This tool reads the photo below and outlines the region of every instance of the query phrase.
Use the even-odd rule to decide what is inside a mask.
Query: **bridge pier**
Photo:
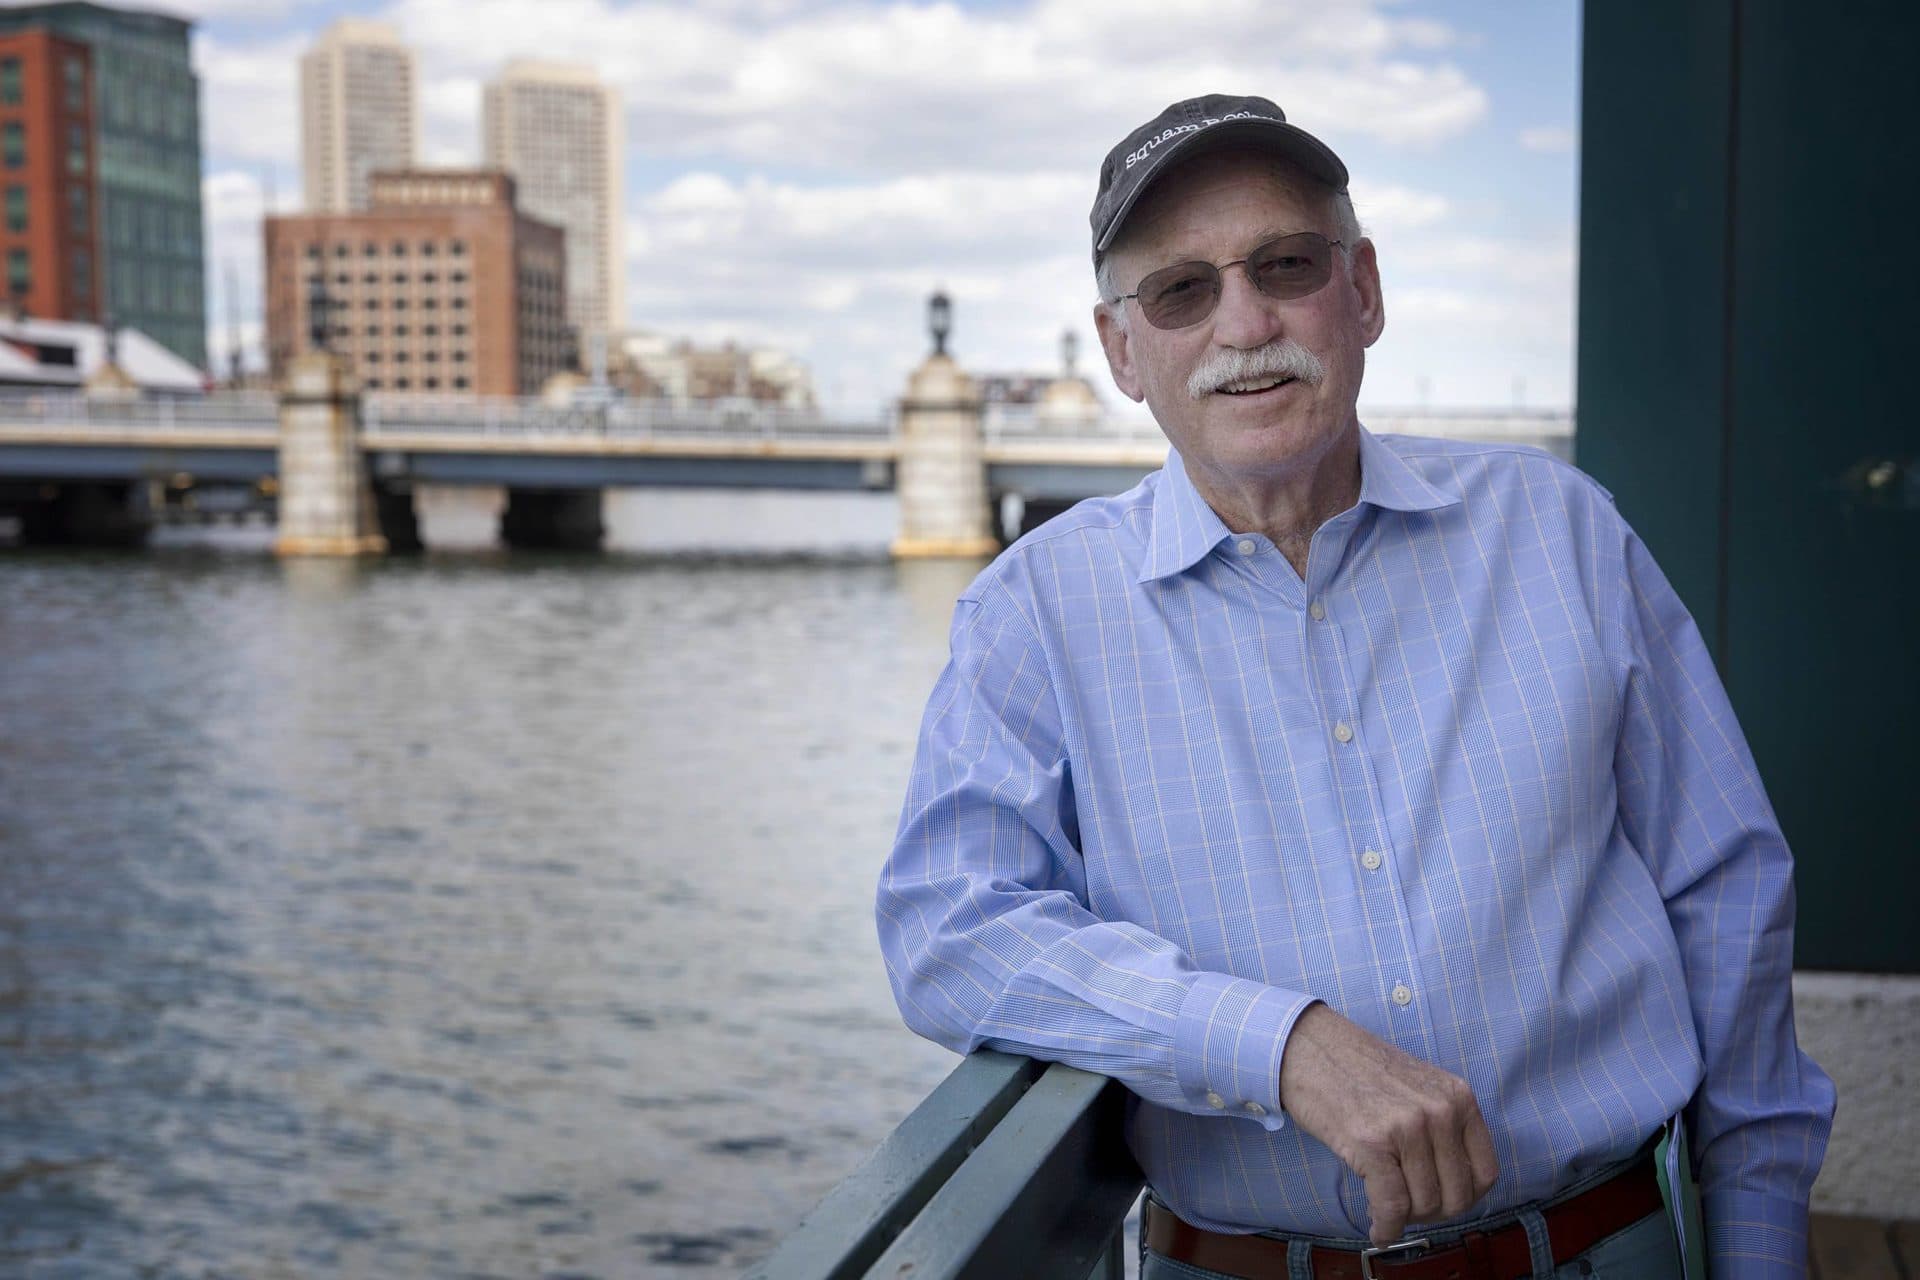
[[[600,548],[605,529],[602,516],[604,491],[596,488],[566,489],[509,487],[499,533],[505,546],[518,550],[596,551]]]
[[[892,553],[897,558],[993,556],[999,550],[987,488],[982,400],[974,383],[951,357],[938,349],[912,375],[900,407],[896,481],[900,518]]]
[[[360,447],[358,388],[342,360],[324,352],[293,358],[280,399],[279,477],[279,535],[275,543],[276,554],[292,556],[350,556],[385,553],[389,544],[381,534],[374,493]]]

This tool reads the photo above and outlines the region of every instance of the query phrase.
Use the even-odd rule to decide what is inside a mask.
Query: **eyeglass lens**
[[[1326,285],[1331,275],[1332,244],[1324,237],[1310,231],[1279,237],[1255,248],[1243,262],[1247,278],[1261,294],[1279,301],[1308,296]],[[1223,288],[1221,270],[1208,262],[1185,262],[1153,272],[1140,282],[1137,292],[1142,312],[1150,324],[1163,329],[1183,328],[1206,319],[1216,307]]]

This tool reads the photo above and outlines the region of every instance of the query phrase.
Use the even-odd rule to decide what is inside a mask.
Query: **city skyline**
[[[419,58],[423,164],[480,162],[482,87],[518,56],[588,63],[625,101],[627,327],[782,349],[811,365],[824,403],[867,406],[890,399],[925,348],[924,297],[941,286],[955,298],[954,350],[971,369],[1050,369],[1068,327],[1087,343],[1089,372],[1110,404],[1123,404],[1091,353],[1093,287],[1084,230],[1095,165],[1113,141],[1174,97],[1209,89],[1265,93],[1348,160],[1361,219],[1380,246],[1390,323],[1370,358],[1367,403],[1560,407],[1571,404],[1578,71],[1577,8],[1569,3],[1512,10],[1481,4],[1220,5],[1134,13],[1072,0],[987,6],[730,4],[692,10],[567,0],[540,9],[540,43],[529,49],[525,4],[406,0],[374,7],[292,3],[264,9],[210,0],[197,6],[196,61],[205,82],[209,272],[231,261],[243,277],[243,342],[258,343],[259,214],[298,206],[297,105],[288,70],[325,25],[345,12],[390,23]],[[225,314],[211,336],[224,348]]]

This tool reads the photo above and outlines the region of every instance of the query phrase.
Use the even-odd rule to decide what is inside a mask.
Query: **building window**
[[[431,241],[423,241],[420,247],[420,251],[423,256],[434,256],[437,251],[435,243]]]
[[[451,354],[451,359],[457,363],[464,363],[468,358],[468,352],[464,349],[455,349]]]
[[[76,297],[83,299],[89,299],[93,292],[93,282],[92,263],[90,251],[84,248],[77,248],[72,251],[71,260],[73,284],[73,291]]]
[[[409,335],[410,331],[409,326],[404,323],[398,323],[393,328],[393,334],[397,337],[405,337]]]
[[[344,258],[348,256],[350,252],[349,246],[344,243],[339,243],[334,246],[334,255],[338,258]]]
[[[440,360],[440,355],[439,351],[430,349],[423,353],[423,359],[430,363],[436,363]]]
[[[28,251],[22,247],[8,250],[7,261],[7,283],[9,293],[16,297],[24,295],[31,290],[31,271]]]
[[[456,239],[450,242],[449,249],[449,253],[453,256],[464,256],[466,251],[466,247],[463,240]]]
[[[85,127],[77,122],[69,125],[67,165],[70,174],[76,176],[85,176],[88,167],[87,144],[87,133]]]
[[[70,57],[64,61],[63,72],[65,80],[66,104],[69,111],[78,112],[86,108],[86,68],[82,60],[76,57]]]
[[[456,270],[449,274],[449,281],[454,284],[462,284],[466,283],[468,278],[466,272]]]
[[[392,252],[394,256],[405,256],[408,251],[406,242],[401,240],[396,240],[392,242]]]
[[[368,390],[379,390],[382,385],[381,380],[376,377],[371,377],[365,380],[365,385]]]
[[[378,247],[376,243],[370,240],[364,243],[362,247],[362,254],[366,257],[375,257],[378,253]]]
[[[0,158],[3,158],[5,167],[11,169],[23,167],[25,160],[25,143],[24,124],[18,121],[8,121],[0,129]]]
[[[452,325],[450,331],[452,335],[458,337],[465,336],[468,331],[468,327],[463,323]]]
[[[397,285],[406,285],[409,281],[409,274],[403,271],[397,271],[392,274],[392,282]]]
[[[69,202],[70,228],[74,234],[84,236],[90,232],[90,213],[87,187],[75,185],[69,189]]]
[[[393,386],[399,390],[404,390],[409,389],[410,385],[409,379],[405,377],[400,377],[395,379]]]
[[[28,224],[28,191],[24,186],[11,185],[6,188],[5,199],[5,220],[7,229],[12,232],[26,231]]]
[[[311,243],[306,246],[305,255],[308,259],[318,259],[321,255],[320,245]]]
[[[381,333],[381,326],[374,324],[370,324],[365,327],[365,336],[370,337],[378,337]]]
[[[334,277],[334,282],[340,286],[346,286],[350,285],[352,281],[352,277],[350,273],[345,271],[340,271]]]
[[[424,380],[424,387],[429,390],[435,390],[439,388],[439,379],[435,377],[429,377]]]
[[[467,299],[462,296],[456,296],[451,301],[451,306],[457,310],[464,310],[467,305]]]
[[[376,297],[369,296],[363,301],[363,308],[369,311],[374,311],[380,308],[380,300]]]
[[[0,104],[17,105],[23,101],[22,68],[19,58],[15,57],[0,58]]]
[[[404,350],[400,350],[393,353],[393,358],[396,363],[407,363],[410,359],[410,353]]]
[[[460,376],[453,379],[453,386],[457,389],[467,389],[469,385],[469,379],[464,376]]]
[[[379,363],[382,359],[382,354],[378,351],[368,351],[365,355],[364,359],[369,363]]]
[[[422,302],[422,308],[430,310],[437,309],[438,305],[438,299],[431,297],[427,297]]]
[[[380,277],[378,272],[368,271],[362,277],[363,284],[374,285],[379,283]]]
[[[408,308],[409,304],[408,300],[404,297],[398,297],[393,300],[393,309],[398,310],[404,310]]]

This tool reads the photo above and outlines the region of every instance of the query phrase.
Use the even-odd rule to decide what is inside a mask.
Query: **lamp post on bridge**
[[[977,558],[996,554],[1000,543],[992,534],[983,433],[983,404],[977,388],[946,349],[952,321],[952,301],[944,290],[936,290],[928,300],[927,317],[934,350],[910,376],[906,394],[900,403],[896,487],[899,504],[899,533],[891,547],[895,558]]]
[[[946,343],[951,327],[951,300],[943,290],[936,290],[928,300],[929,326],[934,342],[933,356],[947,356]]]

